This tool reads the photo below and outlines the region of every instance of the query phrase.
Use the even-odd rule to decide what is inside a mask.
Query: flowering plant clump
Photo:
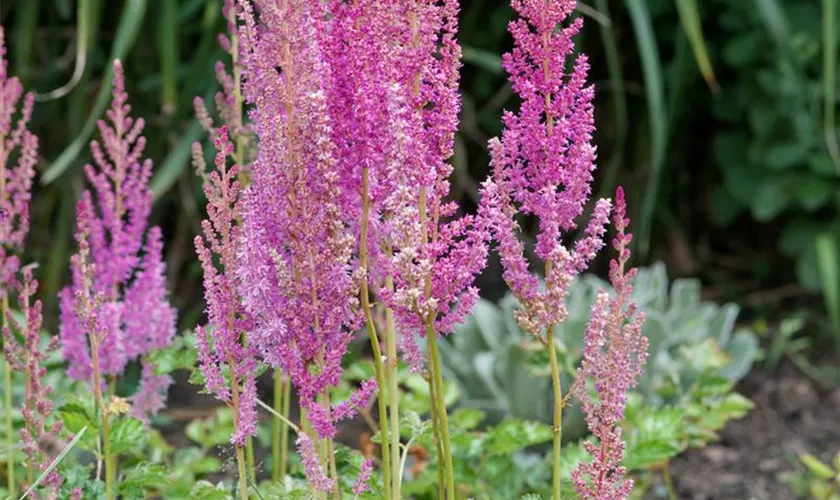
[[[151,160],[141,160],[146,141],[142,135],[144,120],[130,118],[122,66],[115,60],[112,104],[107,113],[109,123],[103,120],[98,123],[102,142],[94,141],[90,145],[95,164],[85,166],[85,174],[93,190],[85,191],[77,206],[77,240],[80,251],[72,257],[73,286],[63,290],[60,295],[61,317],[60,337],[63,357],[69,362],[68,373],[73,378],[89,382],[96,398],[103,434],[103,458],[106,469],[106,496],[112,497],[116,472],[114,456],[109,456],[109,412],[102,393],[108,384],[112,386],[131,361],[139,360],[143,366],[139,389],[132,397],[133,415],[144,420],[164,407],[166,391],[171,382],[169,375],[158,375],[146,357],[153,351],[165,348],[173,340],[175,325],[175,311],[168,303],[162,251],[162,234],[158,227],[147,228],[151,205],[151,192],[148,185],[152,167]]]
[[[571,238],[587,211],[595,167],[593,88],[587,83],[588,61],[583,54],[567,65],[582,20],[568,21],[577,4],[574,0],[512,0],[518,18],[509,24],[515,46],[502,62],[522,106],[503,117],[504,134],[489,143],[491,175],[482,186],[477,214],[468,214],[451,199],[452,161],[461,108],[458,0],[224,0],[221,5],[227,32],[219,41],[231,64],[216,63],[218,124],[199,97],[193,102],[198,122],[210,135],[216,153],[209,169],[200,144],[193,144],[193,161],[203,184],[206,215],[193,242],[203,277],[204,317],[193,336],[175,337],[176,311],[168,302],[161,228],[150,227],[152,162],[145,158],[144,119],[131,117],[122,64],[114,61],[112,102],[90,147],[93,162],[83,168],[88,187],[76,204],[77,250],[70,260],[72,284],[61,291],[59,335],[45,345],[41,339],[41,308],[31,267],[20,268],[18,257],[28,226],[28,205],[38,140],[26,130],[34,99],[25,97],[17,126],[11,123],[23,90],[0,63],[0,232],[5,235],[0,255],[4,355],[10,368],[24,372],[23,431],[27,486],[40,486],[46,498],[300,498],[404,498],[404,481],[425,477],[434,498],[454,500],[472,491],[459,460],[476,460],[486,446],[494,469],[516,470],[512,453],[553,439],[551,487],[535,486],[559,500],[561,491],[562,411],[573,394],[581,400],[592,439],[582,446],[591,457],[574,468],[571,481],[582,498],[627,498],[634,485],[625,475],[621,421],[628,394],[645,363],[647,340],[640,334],[644,317],[630,301],[634,271],[628,269],[630,241],[624,192],[596,201],[578,239]],[[453,394],[444,373],[439,343],[470,315],[480,296],[474,280],[483,270],[494,240],[509,288],[522,306],[514,313],[521,327],[545,346],[551,366],[554,426],[512,420],[479,429],[484,414],[464,407],[449,415]],[[617,296],[602,291],[593,305],[577,379],[564,394],[556,351],[556,327],[567,319],[566,300],[571,281],[586,270],[603,247],[612,211],[616,233],[610,277]],[[173,454],[163,435],[154,431],[176,368],[195,369],[191,378],[220,403],[217,416],[187,425],[186,434],[198,448]],[[63,404],[54,419],[44,364],[57,343],[73,383],[87,390]],[[197,480],[224,467],[208,450],[228,444],[234,448],[236,486]],[[361,454],[343,449],[342,423],[358,416],[371,428]],[[93,454],[90,468],[57,465],[88,429],[97,435],[79,446]],[[262,426],[258,407],[272,417],[270,475],[257,460]],[[533,252],[543,270],[533,271],[519,224],[533,218],[538,228]],[[273,370],[274,405],[263,403],[259,388],[264,370]],[[7,488],[16,497],[14,443],[10,437]],[[362,330],[367,336],[358,361],[348,367],[348,353]],[[70,441],[60,454],[44,448],[43,441]],[[8,308],[8,294],[16,292],[21,316]],[[300,460],[288,460],[290,431]],[[137,389],[128,400],[119,397],[136,379]]]
[[[490,141],[492,175],[482,187],[482,211],[497,243],[506,281],[522,306],[516,313],[520,327],[541,340],[548,350],[553,388],[553,499],[561,497],[562,410],[572,392],[564,395],[556,352],[555,327],[566,319],[566,297],[573,278],[584,271],[602,247],[611,208],[610,200],[598,199],[582,237],[570,247],[563,243],[563,237],[575,231],[590,194],[596,155],[591,141],[594,129],[593,88],[586,84],[588,62],[585,55],[578,55],[567,75],[566,60],[575,47],[571,39],[582,27],[581,17],[558,29],[576,7],[576,1],[513,0],[512,5],[521,18],[511,22],[509,29],[514,38],[514,49],[503,58],[503,65],[509,74],[513,90],[523,99],[519,114],[504,113],[504,136]],[[622,401],[643,364],[645,344],[640,340],[610,345],[609,356],[595,357],[603,342],[604,322],[624,332],[625,313],[621,302],[609,310],[602,304],[593,314],[581,376],[596,376],[621,370],[623,384],[610,387],[610,395]],[[585,399],[584,409],[589,416],[588,423],[605,448],[621,440],[616,424],[623,414],[623,405],[616,400],[609,409]],[[539,227],[533,252],[544,264],[544,283],[531,271],[519,233],[518,213],[534,217]],[[616,221],[619,237],[620,264],[614,264],[613,278],[623,285],[622,294],[630,287],[623,274],[628,255],[623,191],[619,191],[620,198]],[[606,478],[597,473],[598,488],[605,488],[604,481],[620,481],[619,451],[613,451],[614,455],[596,457],[596,463],[613,474]],[[590,498],[620,498],[629,494],[629,488],[617,486],[618,496],[598,494]],[[642,361],[632,370],[624,359],[613,359],[619,355]],[[599,394],[608,382],[597,380]],[[612,419],[603,419],[603,411],[613,412]],[[639,336],[640,323],[636,321],[633,331]],[[609,342],[617,342],[617,333]],[[579,489],[585,484],[578,478]]]

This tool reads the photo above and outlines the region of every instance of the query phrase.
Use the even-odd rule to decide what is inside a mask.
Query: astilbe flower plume
[[[581,401],[587,424],[596,441],[583,443],[592,460],[580,464],[573,472],[573,481],[578,495],[583,499],[604,500],[628,498],[633,486],[632,480],[624,479],[625,469],[622,464],[625,448],[619,423],[624,415],[628,391],[634,387],[637,379],[641,375],[647,356],[648,340],[641,333],[644,317],[644,312],[637,312],[637,305],[630,300],[635,269],[625,269],[630,256],[629,245],[633,237],[625,231],[630,221],[626,217],[626,206],[623,189],[617,190],[614,223],[618,232],[612,244],[619,256],[610,262],[610,279],[616,293],[612,298],[607,291],[601,290],[592,306],[590,320],[586,329],[582,363],[579,369],[575,392]]]
[[[195,236],[195,247],[204,272],[204,293],[207,306],[208,326],[196,328],[196,344],[200,369],[204,377],[207,390],[236,409],[236,424],[232,442],[244,447],[248,437],[256,434],[256,388],[255,371],[257,366],[254,349],[245,345],[242,334],[252,329],[252,323],[240,299],[237,274],[239,269],[239,245],[242,241],[240,224],[242,205],[240,184],[237,178],[240,165],[227,166],[228,158],[233,152],[228,131],[223,127],[213,134],[216,149],[215,170],[210,172],[204,185],[207,204],[208,219],[202,222],[203,236]],[[226,380],[223,374],[226,365],[229,369],[230,381]]]
[[[21,264],[16,254],[22,251],[29,228],[29,207],[32,183],[35,173],[34,167],[37,161],[38,138],[26,128],[32,113],[34,98],[31,93],[24,94],[23,87],[18,78],[10,77],[8,73],[8,63],[6,59],[5,32],[0,26],[0,147],[0,209],[0,297],[15,287],[16,274]]]
[[[73,285],[60,293],[61,318],[60,335],[63,357],[69,361],[69,375],[75,379],[89,380],[92,372],[88,335],[96,335],[100,373],[116,377],[122,375],[128,363],[139,359],[144,364],[140,386],[133,399],[135,416],[142,418],[161,409],[170,377],[156,374],[146,357],[151,352],[169,345],[175,333],[175,310],[168,304],[162,249],[162,234],[158,227],[147,228],[152,199],[149,183],[152,167],[151,161],[141,159],[146,140],[142,135],[144,120],[131,118],[120,61],[114,61],[113,104],[107,112],[108,121],[100,120],[98,124],[102,142],[92,141],[91,146],[94,164],[85,166],[86,177],[92,189],[85,191],[77,207],[77,239],[80,249],[72,258]]]
[[[353,333],[361,324],[358,303],[359,280],[354,278],[351,265],[355,239],[342,216],[340,204],[341,189],[337,167],[337,155],[327,97],[329,71],[318,34],[323,25],[326,5],[319,2],[290,2],[282,5],[258,0],[259,27],[248,2],[242,2],[243,27],[240,31],[241,46],[249,48],[242,58],[246,100],[256,106],[250,114],[260,145],[252,166],[252,183],[244,195],[243,218],[241,281],[247,310],[252,314],[257,325],[248,338],[266,363],[283,369],[297,389],[300,404],[319,439],[333,439],[337,418],[348,418],[374,394],[377,384],[369,380],[347,403],[333,407],[324,396],[341,381],[341,362]],[[323,481],[309,480],[314,486],[326,486]]]
[[[57,349],[58,337],[52,337],[46,343],[42,342],[40,331],[42,320],[42,307],[40,299],[32,303],[32,297],[36,292],[38,284],[33,277],[32,266],[26,266],[21,270],[22,280],[18,284],[18,301],[21,314],[20,320],[10,311],[6,311],[5,321],[9,326],[3,327],[4,353],[7,361],[14,370],[24,374],[25,384],[25,397],[21,413],[25,424],[21,432],[27,467],[36,478],[46,471],[54,457],[44,447],[44,443],[55,441],[63,428],[61,420],[49,421],[53,408],[53,403],[50,399],[51,388],[45,385],[43,379],[47,371],[44,365],[49,355]],[[63,479],[55,468],[40,481],[43,488],[43,498],[56,499]]]
[[[574,48],[572,38],[583,26],[580,17],[555,30],[574,10],[576,1],[515,0],[511,3],[521,18],[511,22],[509,29],[514,38],[514,49],[503,57],[503,65],[509,74],[513,90],[523,99],[519,113],[505,112],[503,119],[505,129],[502,138],[490,140],[492,176],[483,186],[481,211],[492,228],[504,270],[504,278],[523,307],[516,314],[522,328],[538,337],[545,328],[563,321],[566,316],[565,299],[572,277],[584,271],[603,245],[603,237],[611,208],[609,200],[598,200],[583,237],[570,249],[563,242],[563,237],[574,231],[591,191],[592,173],[595,168],[595,149],[591,142],[594,125],[592,101],[595,91],[585,83],[589,65],[585,55],[578,56],[569,75],[564,68]],[[546,285],[541,288],[537,275],[531,272],[516,217],[517,213],[534,217],[539,225],[533,254],[546,264]]]
[[[240,42],[238,36],[237,17],[239,8],[235,0],[223,0],[222,11],[226,21],[226,34],[219,34],[219,42],[223,51],[230,56],[232,69],[228,72],[223,61],[217,61],[214,68],[216,79],[220,87],[214,98],[215,108],[222,126],[225,126],[230,139],[234,144],[234,156],[242,175],[247,167],[256,145],[252,127],[244,121],[243,106],[243,98],[241,88]],[[219,129],[214,120],[203,99],[195,96],[193,103],[197,119],[204,130],[212,135],[217,133]],[[205,166],[200,143],[196,142],[192,148],[193,162],[201,176],[205,175]]]
[[[446,334],[471,311],[479,295],[472,281],[485,265],[488,234],[482,224],[472,216],[457,214],[457,204],[448,201],[455,133],[457,129],[460,100],[458,89],[461,50],[455,38],[457,30],[458,1],[430,1],[386,2],[381,8],[389,17],[381,22],[392,27],[384,30],[383,67],[390,69],[381,77],[389,84],[381,88],[378,112],[386,124],[379,162],[365,161],[371,166],[374,238],[378,246],[389,251],[379,253],[374,265],[379,274],[393,277],[394,289],[380,287],[378,293],[386,305],[394,310],[401,332],[401,345],[405,358],[415,370],[419,369],[421,357],[416,348],[414,337],[425,335],[430,327],[438,334]]]

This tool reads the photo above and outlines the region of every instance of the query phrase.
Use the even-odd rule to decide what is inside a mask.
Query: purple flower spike
[[[15,286],[17,272],[20,266],[20,262],[16,254],[23,250],[29,227],[30,192],[35,172],[34,168],[37,161],[38,138],[26,128],[32,113],[34,98],[31,93],[24,94],[23,87],[19,79],[8,75],[8,64],[6,59],[5,32],[0,26],[0,145],[0,176],[2,180],[0,184],[0,297]]]
[[[647,356],[648,340],[641,333],[644,315],[630,299],[635,269],[625,270],[630,254],[628,247],[633,237],[625,231],[628,223],[623,189],[618,187],[614,223],[618,232],[612,244],[619,256],[611,261],[610,278],[617,296],[613,297],[601,289],[592,307],[590,320],[586,330],[582,364],[578,371],[578,381],[574,389],[582,403],[588,427],[597,442],[586,442],[584,446],[592,458],[591,462],[581,464],[573,472],[574,485],[580,497],[585,499],[628,498],[633,486],[632,480],[625,479],[626,469],[621,465],[625,448],[619,423],[624,416],[628,393],[642,373]]]
[[[106,113],[107,120],[98,121],[101,140],[90,142],[94,163],[84,168],[91,189],[85,191],[77,207],[77,240],[80,251],[71,258],[73,285],[60,292],[61,322],[59,335],[64,358],[70,362],[68,372],[71,377],[82,380],[90,379],[92,368],[87,336],[98,336],[100,371],[104,375],[120,376],[129,362],[142,360],[144,365],[140,391],[134,398],[136,416],[143,419],[162,408],[170,378],[156,375],[153,367],[143,358],[152,351],[168,347],[175,333],[176,312],[168,302],[162,250],[162,236],[159,228],[147,226],[153,197],[149,187],[152,165],[150,160],[142,158],[145,142],[143,135],[144,120],[131,118],[121,63],[115,60],[114,67],[112,106]]]

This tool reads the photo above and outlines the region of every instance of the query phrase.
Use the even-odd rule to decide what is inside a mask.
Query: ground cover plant
[[[0,499],[283,498],[331,499],[680,498],[679,478],[672,477],[682,455],[719,440],[727,421],[744,418],[755,405],[736,388],[762,354],[756,332],[738,325],[739,306],[702,300],[699,280],[669,280],[662,265],[634,268],[636,250],[646,255],[652,237],[649,208],[642,208],[642,243],[635,242],[628,204],[634,186],[597,188],[596,96],[587,55],[576,48],[586,15],[601,23],[603,13],[575,0],[512,0],[508,47],[501,58],[461,46],[461,6],[457,0],[228,0],[206,3],[205,15],[222,17],[225,32],[217,37],[224,57],[211,66],[219,92],[193,97],[190,139],[173,150],[184,162],[191,157],[203,207],[178,234],[193,242],[194,254],[180,259],[201,278],[202,313],[184,321],[168,267],[166,225],[154,225],[153,206],[178,177],[166,179],[172,164],[154,165],[146,121],[134,107],[125,46],[137,32],[119,31],[94,108],[103,108],[65,152],[48,170],[37,172],[39,138],[29,130],[40,101],[61,99],[84,75],[86,31],[80,34],[73,81],[49,94],[27,92],[7,63],[9,41],[0,28],[0,312],[2,320],[2,432]],[[459,203],[457,154],[465,115],[461,79],[465,59],[505,73],[513,99],[486,144],[487,177],[474,187],[472,203]],[[48,272],[29,256],[62,253],[32,248],[30,213],[37,211],[35,179],[49,184],[82,155],[91,157],[73,191],[73,251],[59,264],[70,270],[68,284],[48,297],[35,277]],[[785,479],[797,492],[834,495],[837,464],[803,452],[805,473]],[[497,303],[480,296],[478,278],[495,268],[508,293]],[[160,81],[169,116],[177,116],[174,94],[186,89]],[[207,404],[199,413],[173,396],[185,390]],[[121,24],[146,10],[140,1],[127,4]],[[54,329],[39,296],[59,306]],[[164,18],[178,18],[179,2],[165,1]],[[774,343],[767,359],[777,364],[786,346]],[[92,16],[90,2],[79,1],[79,22]],[[702,70],[709,70],[698,45],[693,45]],[[187,13],[200,10],[203,2],[187,2]]]

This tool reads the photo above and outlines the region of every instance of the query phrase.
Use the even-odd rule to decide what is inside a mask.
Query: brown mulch
[[[775,373],[767,373],[758,366],[739,387],[739,392],[751,398],[757,407],[742,420],[730,422],[722,432],[720,441],[700,450],[693,450],[675,459],[670,467],[679,499],[703,500],[785,500],[798,498],[794,492],[783,483],[782,478],[796,470],[799,454],[810,453],[828,462],[840,449],[840,387],[827,388],[810,379],[791,366],[784,366]]]

